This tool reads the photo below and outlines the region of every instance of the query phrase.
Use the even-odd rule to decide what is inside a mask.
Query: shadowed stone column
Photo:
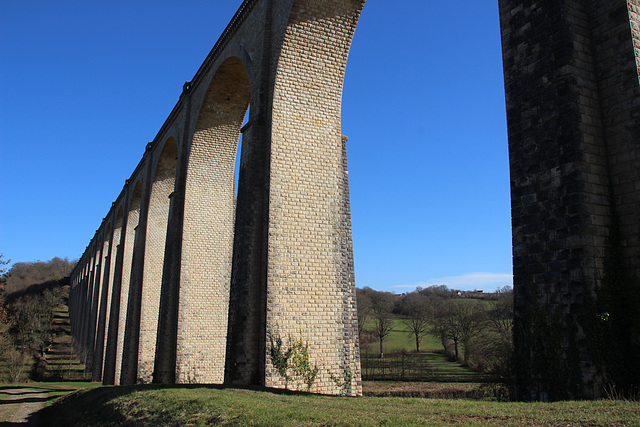
[[[534,2],[518,0],[500,0],[500,4],[511,176],[515,310],[514,337],[516,352],[516,397],[527,400],[550,400],[599,397],[605,382],[639,373],[636,367],[625,375],[614,374],[630,354],[638,354],[638,315],[610,300],[615,294],[638,303],[639,233],[640,186],[638,177],[639,103],[637,53],[638,26],[637,21],[637,0],[545,0]],[[606,331],[620,330],[618,361],[607,361],[600,346]]]

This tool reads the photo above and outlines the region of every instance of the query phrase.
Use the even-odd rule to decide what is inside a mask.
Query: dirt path
[[[7,387],[5,388],[0,388],[0,393],[6,393],[10,395],[3,398],[0,402],[0,426],[22,425],[23,426],[39,426],[42,422],[32,415],[41,409],[49,398],[48,393],[37,390],[26,388],[21,388]]]

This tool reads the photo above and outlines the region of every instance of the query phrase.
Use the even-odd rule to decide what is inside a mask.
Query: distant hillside
[[[9,296],[14,293],[22,291],[34,285],[44,285],[45,287],[40,292],[46,288],[47,284],[59,284],[65,278],[69,277],[72,270],[76,262],[65,258],[56,257],[48,261],[24,262],[17,262],[11,268],[2,278],[6,295]]]

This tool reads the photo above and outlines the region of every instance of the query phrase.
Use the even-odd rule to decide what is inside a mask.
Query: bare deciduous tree
[[[371,320],[373,314],[372,303],[370,295],[371,292],[375,292],[370,287],[366,287],[362,289],[356,289],[357,301],[358,330],[358,331],[361,342],[363,340],[364,336],[365,329],[368,325]]]
[[[371,293],[371,297],[374,331],[379,341],[380,356],[383,357],[383,345],[384,339],[388,336],[392,329],[393,325],[392,313],[394,306],[394,298],[393,294],[386,292],[378,292],[376,291]]]
[[[0,276],[2,276],[7,272],[7,268],[5,266],[9,264],[11,261],[10,259],[5,261],[4,256],[1,252],[0,255]]]
[[[442,305],[435,319],[435,331],[441,338],[443,345],[446,350],[446,341],[451,340],[454,345],[455,359],[460,360],[459,349],[461,345],[464,349],[464,362],[468,363],[472,350],[472,340],[481,333],[486,322],[484,311],[480,305],[471,301],[449,300]]]
[[[5,362],[10,382],[15,383],[19,381],[21,376],[24,372],[26,368],[29,357],[26,353],[18,349],[14,348],[10,348],[5,354]]]
[[[512,376],[513,336],[513,321],[514,309],[513,292],[511,287],[504,287],[497,292],[497,299],[490,302],[487,311],[487,330],[483,337],[483,361],[485,370],[493,374],[505,383],[509,383]]]
[[[417,292],[412,292],[403,297],[401,308],[401,312],[405,317],[401,320],[407,328],[415,340],[416,347],[416,351],[420,352],[420,343],[424,336],[428,335],[430,328],[430,324],[434,317],[433,308],[429,298]]]

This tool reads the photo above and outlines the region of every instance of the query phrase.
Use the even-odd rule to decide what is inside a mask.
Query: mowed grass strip
[[[410,398],[346,398],[245,389],[185,386],[181,387],[162,388],[151,386],[103,387],[73,394],[49,408],[44,415],[51,425],[82,426],[212,425],[303,426],[367,426],[390,425],[397,426],[438,425],[561,426],[587,425],[592,426],[636,426],[640,424],[640,403],[610,401],[542,403],[505,403],[464,400],[437,400]]]

